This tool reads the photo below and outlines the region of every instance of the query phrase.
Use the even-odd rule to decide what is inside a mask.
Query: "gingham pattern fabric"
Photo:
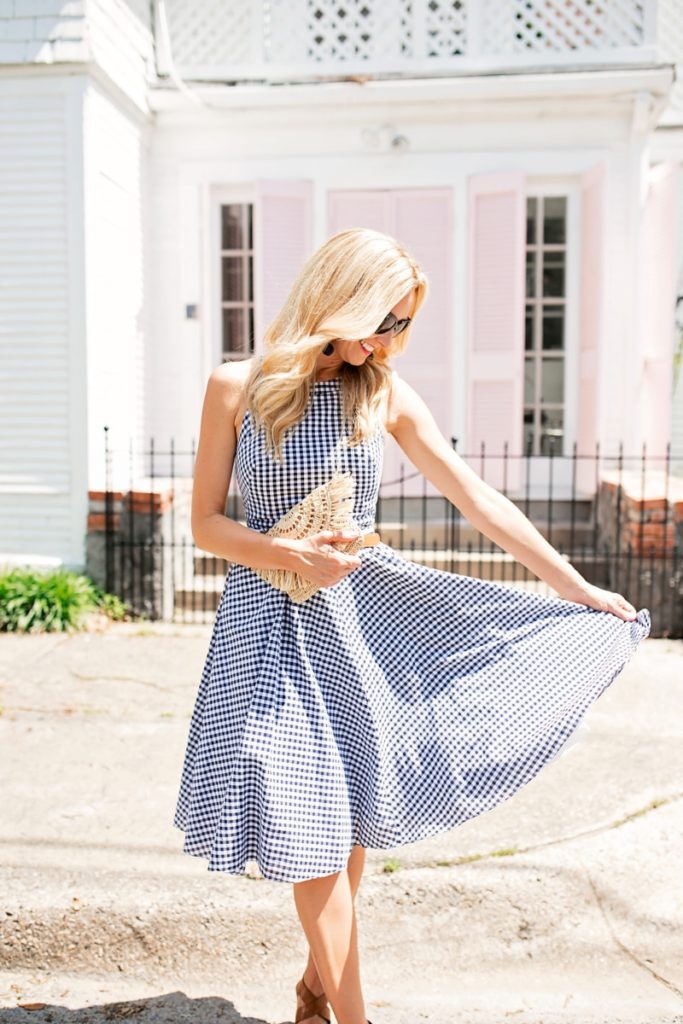
[[[208,870],[242,874],[253,861],[266,879],[294,882],[344,869],[353,844],[386,850],[442,833],[508,799],[575,739],[584,713],[619,674],[651,627],[649,611],[643,608],[631,623],[584,605],[413,563],[381,542],[358,552],[363,564],[332,587],[325,587],[300,606],[239,562],[229,568],[214,624],[190,724],[174,822],[185,834],[183,851],[208,859]],[[325,480],[336,465],[351,469],[357,483],[353,516],[362,530],[372,529],[382,464],[384,429],[359,447],[343,449],[340,380],[317,381],[305,416],[286,436],[284,466],[271,459],[247,411],[238,440],[235,469],[249,527],[265,532],[291,505]]]

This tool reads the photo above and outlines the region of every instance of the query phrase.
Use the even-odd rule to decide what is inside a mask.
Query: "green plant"
[[[396,858],[392,857],[385,860],[383,864],[382,871],[385,873],[392,873],[400,869],[401,865],[401,861]]]
[[[87,576],[64,569],[44,571],[27,568],[16,568],[0,573],[0,631],[13,632],[53,632],[80,629],[84,614],[99,610],[114,619],[124,618],[126,607],[115,595],[107,594]]]
[[[110,618],[116,620],[121,620],[125,618],[129,610],[129,606],[117,596],[107,592],[92,582],[92,588],[96,607]]]

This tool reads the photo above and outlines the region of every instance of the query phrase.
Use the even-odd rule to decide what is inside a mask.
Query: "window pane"
[[[564,347],[564,307],[560,306],[544,306],[543,313],[542,346],[544,350],[562,350]]]
[[[526,293],[527,297],[534,297],[536,293],[535,280],[536,256],[535,252],[527,252],[526,261]]]
[[[525,350],[529,351],[533,350],[533,307],[528,307],[526,311],[525,322]]]
[[[536,358],[525,358],[525,365],[524,400],[525,404],[531,404],[535,402]]]
[[[249,250],[253,249],[253,204],[247,204],[246,207],[247,231],[247,243]]]
[[[229,308],[223,310],[223,352],[230,354],[249,354],[245,326],[245,310]]]
[[[538,202],[536,197],[529,197],[527,200],[527,233],[526,238],[527,244],[534,244],[536,241],[536,223]]]
[[[562,252],[545,252],[543,256],[543,297],[564,297],[565,254]]]
[[[546,403],[559,403],[563,401],[564,377],[564,358],[542,358],[542,365],[541,396],[541,402]]]
[[[245,284],[244,277],[244,259],[240,256],[230,256],[222,258],[222,301],[243,301]]]
[[[563,440],[564,436],[563,425],[563,410],[560,409],[542,410],[541,419],[541,454],[548,455],[551,453],[551,442],[552,444],[552,454],[555,456],[563,454]]]
[[[245,247],[246,240],[244,236],[243,225],[243,204],[229,204],[221,206],[222,224],[222,249],[241,249]]]
[[[543,243],[564,244],[566,240],[566,197],[546,197],[544,203]]]
[[[534,430],[534,413],[533,409],[528,409],[524,411],[524,454],[533,454]]]

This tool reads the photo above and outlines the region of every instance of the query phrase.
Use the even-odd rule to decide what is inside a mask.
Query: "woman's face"
[[[328,356],[321,354],[317,363],[317,369],[330,371],[330,375],[345,363],[358,366],[368,359],[371,351],[390,350],[394,335],[392,331],[380,334],[374,334],[366,338],[355,340],[348,340],[336,339],[334,343],[334,352]],[[392,307],[391,312],[398,322],[410,317],[410,312],[414,303],[415,293],[412,289],[407,295]]]

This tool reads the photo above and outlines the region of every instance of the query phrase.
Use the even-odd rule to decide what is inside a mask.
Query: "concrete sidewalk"
[[[133,1015],[138,1022],[292,1022],[294,1017],[294,985],[305,963],[305,945],[288,884],[206,871],[206,861],[182,853],[183,834],[171,824],[190,717],[211,627],[114,624],[101,633],[23,637],[0,635],[0,763],[4,783],[0,813],[3,894],[0,971],[0,1021],[99,1022]],[[588,735],[506,803],[446,834],[389,851],[370,850],[357,904],[367,1014],[375,1024],[597,1024],[683,1024],[683,642],[647,638],[619,678],[588,712]],[[47,1003],[29,1014],[21,1004]]]

